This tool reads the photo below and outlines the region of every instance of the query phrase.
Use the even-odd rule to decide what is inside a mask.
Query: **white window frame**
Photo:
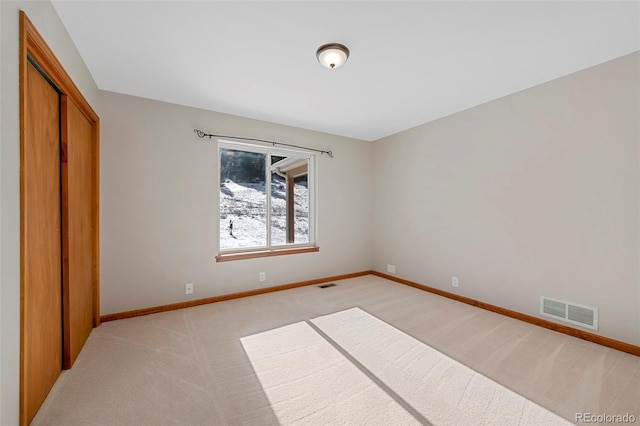
[[[271,171],[269,165],[265,164],[265,182],[266,204],[266,246],[225,249],[221,248],[221,235],[218,235],[217,245],[219,256],[235,254],[271,252],[281,251],[285,254],[293,249],[316,248],[317,195],[316,154],[307,151],[264,146],[248,143],[231,141],[219,139],[217,146],[217,189],[219,193],[221,183],[221,162],[220,149],[227,149],[266,154],[268,159],[270,155],[286,157],[302,157],[308,159],[308,170],[307,183],[309,190],[309,243],[295,243],[276,245],[271,245]],[[217,229],[220,230],[220,198],[218,194],[217,213]]]

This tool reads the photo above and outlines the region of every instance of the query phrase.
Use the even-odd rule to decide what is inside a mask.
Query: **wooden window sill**
[[[305,253],[318,252],[320,247],[314,246],[313,247],[289,248],[266,250],[250,252],[220,254],[215,258],[217,262],[222,262],[240,260],[258,258],[276,256]]]

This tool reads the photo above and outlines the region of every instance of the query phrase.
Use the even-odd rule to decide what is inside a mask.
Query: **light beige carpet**
[[[397,394],[432,424],[438,425],[569,425],[567,421],[466,366],[393,327],[358,308],[347,310],[310,320],[325,334]]]
[[[393,327],[356,307],[310,320],[313,327],[305,322],[300,322],[240,339],[274,413],[281,425],[336,425],[353,424],[376,425],[404,425],[421,424],[446,425],[567,425],[571,423]]]
[[[419,425],[420,423],[329,343],[304,321],[273,330],[242,338],[242,343],[271,406],[281,425],[334,425],[355,424],[387,426],[392,425]]]
[[[358,307],[398,330],[569,421],[575,421],[578,413],[633,415],[640,420],[640,358],[447,299],[374,276],[365,276],[336,282],[336,287],[323,289],[311,286],[129,319],[104,323],[93,331],[72,369],[63,373],[33,421],[34,425],[226,425],[268,426],[281,424],[278,416],[246,352],[240,339],[301,322],[317,328],[312,319]],[[395,385],[390,378],[387,385],[380,380],[387,374],[383,371],[366,376],[388,395],[396,392],[408,402],[415,401],[401,389],[383,389]],[[423,393],[417,392],[414,407],[404,406],[401,398],[392,398],[408,412],[419,409]],[[317,382],[312,380],[305,386],[304,395],[312,400]],[[366,350],[384,349],[383,339]],[[339,393],[349,398],[350,389],[344,386]],[[405,363],[415,350],[397,360]],[[342,360],[344,369],[356,364]],[[367,424],[356,419],[354,425]],[[349,348],[348,342],[342,341],[344,348]],[[340,353],[348,360],[349,353]]]

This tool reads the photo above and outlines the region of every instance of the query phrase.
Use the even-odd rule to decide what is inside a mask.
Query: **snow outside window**
[[[239,143],[219,142],[219,182],[220,200],[219,219],[221,252],[236,252],[283,248],[312,246],[314,242],[314,185],[314,155],[310,153],[268,148]]]

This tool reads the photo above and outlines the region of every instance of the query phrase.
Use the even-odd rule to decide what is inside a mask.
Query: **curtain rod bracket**
[[[264,143],[268,143],[275,147],[277,145],[303,149],[311,151],[318,152],[322,154],[327,154],[330,158],[334,158],[332,151],[321,150],[300,146],[272,141],[260,139],[253,138],[239,137],[226,135],[208,134],[203,131],[198,129],[194,129],[194,131],[200,139],[207,137],[211,140],[213,137],[239,140],[260,142]]]

